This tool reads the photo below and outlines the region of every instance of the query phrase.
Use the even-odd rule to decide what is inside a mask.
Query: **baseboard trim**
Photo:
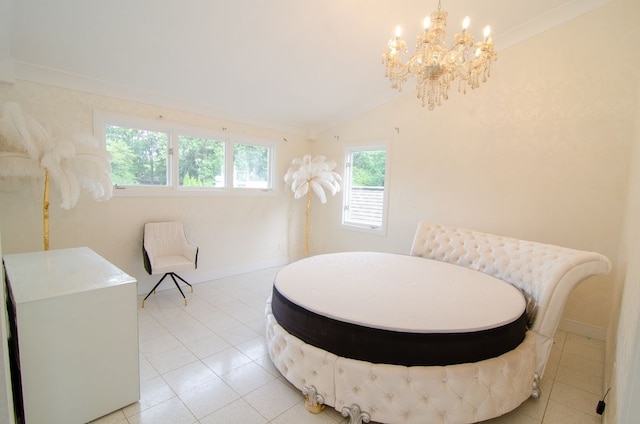
[[[195,283],[200,283],[214,280],[253,272],[285,265],[289,263],[289,259],[285,257],[269,260],[233,267],[225,268],[204,273],[199,275]]]
[[[598,340],[606,341],[607,333],[607,329],[605,328],[599,327],[568,319],[561,319],[558,327],[559,329],[583,336]]]
[[[219,279],[248,273],[286,265],[291,262],[288,257],[281,257],[268,260],[232,267],[225,268],[204,272],[180,273],[184,278],[192,284],[197,284]],[[146,295],[155,283],[160,276],[154,276],[154,281],[138,284],[138,295]],[[175,286],[171,281],[171,285],[164,282],[157,288],[157,292],[171,289],[175,290]]]

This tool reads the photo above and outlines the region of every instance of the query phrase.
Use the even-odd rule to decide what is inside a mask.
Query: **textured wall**
[[[628,199],[623,230],[623,238],[620,251],[620,261],[624,279],[620,279],[615,287],[609,331],[610,336],[607,341],[607,358],[605,378],[605,389],[611,387],[611,391],[607,399],[607,406],[603,423],[622,423],[631,422],[640,415],[640,406],[637,401],[640,391],[640,327],[640,258],[640,197],[640,99],[636,111],[636,125],[634,135],[635,141],[631,156],[632,163],[628,186]],[[640,91],[640,74],[637,78],[639,93]]]
[[[139,280],[139,292],[148,291],[154,278],[147,276],[142,264],[141,247],[143,224],[148,221],[179,219],[183,221],[189,240],[200,247],[198,270],[184,276],[196,282],[216,277],[284,263],[297,256],[302,249],[302,236],[304,212],[285,189],[282,178],[292,158],[301,156],[309,148],[308,143],[297,136],[175,110],[21,81],[14,84],[0,84],[0,105],[9,100],[20,103],[25,112],[51,128],[56,135],[93,132],[93,110],[100,110],[147,118],[155,118],[162,114],[164,120],[218,131],[225,126],[231,132],[275,140],[276,146],[276,161],[275,190],[274,194],[253,197],[240,195],[200,197],[118,197],[118,191],[110,201],[95,203],[88,194],[83,196],[76,207],[68,211],[60,208],[58,192],[51,190],[51,249],[81,246],[88,246]],[[3,238],[4,253],[15,253],[42,249],[41,186],[33,187],[27,184],[20,191],[0,192],[0,228]]]
[[[434,112],[421,108],[414,96],[412,83],[408,83],[404,94],[392,102],[321,134],[314,151],[341,160],[345,144],[364,144],[384,140],[391,142],[389,186],[390,204],[387,236],[381,237],[340,229],[340,200],[330,199],[325,216],[314,215],[314,250],[319,253],[340,250],[375,250],[408,252],[417,222],[422,219],[603,253],[614,261],[614,270],[609,276],[594,278],[582,284],[571,296],[563,316],[603,331],[607,327],[626,197],[626,189],[637,95],[638,55],[632,53],[640,48],[640,37],[637,29],[638,7],[635,2],[623,0],[604,7],[500,52],[490,80],[479,88],[464,95],[456,92],[454,84],[448,101]]]

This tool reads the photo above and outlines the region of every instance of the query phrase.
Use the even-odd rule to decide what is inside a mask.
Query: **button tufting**
[[[339,412],[345,404],[344,396],[358,394],[358,399],[364,399],[379,398],[378,410],[392,417],[390,422],[444,423],[454,421],[460,423],[462,408],[467,416],[480,417],[488,411],[510,409],[512,400],[519,396],[523,389],[517,383],[523,374],[530,375],[534,366],[535,356],[532,343],[518,350],[518,358],[513,357],[517,351],[509,352],[510,358],[506,363],[499,363],[497,357],[479,366],[460,368],[460,374],[457,366],[439,368],[429,368],[426,380],[422,371],[410,376],[403,371],[387,379],[387,370],[380,370],[385,377],[378,378],[373,369],[365,367],[360,368],[347,361],[345,370],[339,367],[341,360],[320,358],[313,348],[307,348],[299,354],[304,357],[305,364],[301,364],[293,338],[284,338],[277,324],[269,324],[267,334],[271,341],[272,358],[278,369],[286,368],[287,363],[291,369],[283,373],[292,382],[298,381],[302,373],[312,374],[314,382],[325,384],[326,377],[330,377],[322,394],[330,397]],[[561,262],[571,255],[555,249],[543,249],[535,245],[521,245],[509,239],[489,238],[479,233],[464,231],[452,231],[446,228],[424,225],[422,229],[426,234],[422,246],[416,246],[415,254],[433,259],[443,257],[505,280],[529,293],[537,300],[548,295],[547,284],[563,265],[549,262],[556,259]],[[430,381],[430,384],[412,384],[412,376],[416,374],[416,382]],[[334,383],[336,391],[340,387],[341,394],[334,397]],[[368,413],[376,411],[375,407],[367,405]],[[409,386],[399,388],[403,379]],[[525,395],[530,395],[530,383],[527,388]],[[362,383],[363,387],[355,386],[354,382]],[[443,383],[436,383],[440,377]]]

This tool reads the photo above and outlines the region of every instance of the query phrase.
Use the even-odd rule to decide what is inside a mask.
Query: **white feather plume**
[[[32,178],[44,176],[44,171],[37,162],[31,159],[25,152],[0,152],[0,178]]]
[[[90,192],[95,200],[100,201],[107,200],[112,197],[113,191],[113,184],[110,177],[111,171],[111,155],[105,150],[98,147],[76,146],[76,156],[69,161],[78,178],[82,187]]]
[[[50,134],[43,126],[30,116],[24,114],[21,108],[17,103],[12,102],[8,102],[4,104],[2,116],[0,118],[0,134],[5,141],[3,144],[0,138],[0,148],[3,150],[15,150],[27,153],[30,158],[37,161],[39,160],[43,152],[53,147]]]
[[[28,177],[42,177],[48,169],[53,184],[58,188],[61,194],[61,207],[68,209],[76,205],[81,188],[87,189],[95,200],[106,200],[112,196],[110,156],[104,149],[100,148],[98,141],[92,135],[76,135],[69,139],[53,137],[50,132],[33,118],[24,114],[20,106],[12,101],[4,104],[0,118],[0,180],[5,180]]]
[[[327,198],[324,190],[318,181],[312,180],[309,183],[314,193],[320,200],[323,205],[327,202]]]
[[[336,162],[332,161],[327,162],[325,156],[319,155],[312,159],[310,155],[306,154],[302,159],[298,158],[293,160],[284,177],[284,182],[291,185],[291,189],[294,194],[294,198],[298,199],[304,196],[311,190],[320,200],[324,204],[327,200],[325,189],[333,196],[340,191],[342,179],[340,175],[332,170],[336,167]]]

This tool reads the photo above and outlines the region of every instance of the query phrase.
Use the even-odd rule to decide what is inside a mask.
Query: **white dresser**
[[[137,401],[140,393],[139,378],[137,305],[136,280],[88,248],[74,248],[19,254],[4,255],[7,284],[15,311],[15,323],[17,330],[25,422],[29,424],[82,424]]]

